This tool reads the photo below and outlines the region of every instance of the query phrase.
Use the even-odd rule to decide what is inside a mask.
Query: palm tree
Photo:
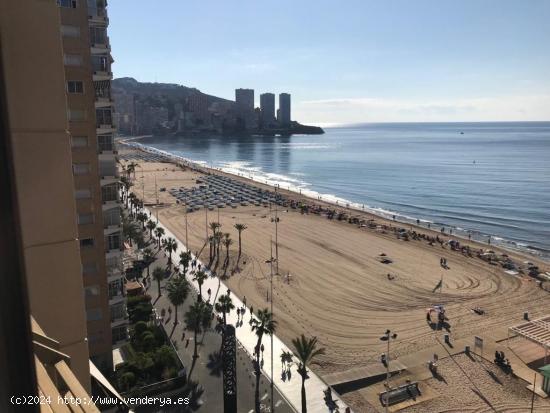
[[[197,271],[194,275],[193,280],[197,282],[199,287],[199,295],[198,299],[201,300],[202,300],[202,286],[204,282],[208,277],[208,276],[205,272],[201,270],[202,271]]]
[[[223,242],[225,247],[226,247],[226,260],[225,265],[226,269],[229,264],[229,246],[233,244],[233,240],[229,238],[229,234],[224,234],[226,235]]]
[[[210,236],[208,237],[209,249],[209,263],[212,263],[214,256],[213,258],[214,247],[214,243],[215,241],[214,236]]]
[[[188,281],[183,277],[175,277],[166,285],[166,289],[168,293],[168,298],[171,303],[175,308],[174,310],[175,314],[174,325],[178,325],[178,316],[177,307],[184,303],[189,293],[190,287]]]
[[[221,226],[220,224],[215,222],[210,222],[209,226],[212,231],[212,240],[213,248],[212,246],[213,254],[213,255],[211,259],[212,261],[215,256],[216,248],[216,244],[219,238],[218,235],[218,230]]]
[[[302,413],[307,413],[306,393],[305,386],[305,381],[309,378],[308,374],[307,365],[311,363],[314,358],[319,355],[325,354],[325,348],[317,348],[317,344],[318,342],[317,337],[307,338],[303,334],[298,338],[293,339],[292,343],[296,351],[298,360],[299,361],[297,370],[302,379],[301,392]]]
[[[197,339],[197,335],[207,328],[209,328],[212,322],[212,307],[210,304],[203,301],[196,301],[191,306],[185,315],[186,328],[194,332],[194,352],[193,357],[194,359],[198,358],[197,345],[198,347]]]
[[[156,223],[153,221],[149,219],[145,225],[147,229],[148,229],[150,234],[150,238],[153,238],[153,231],[156,227]]]
[[[142,225],[142,230],[145,230],[145,223],[148,217],[146,213],[142,212],[139,212],[136,216],[136,220],[140,222]]]
[[[163,248],[168,254],[168,262],[170,269],[172,264],[171,258],[172,252],[175,252],[177,248],[177,243],[175,239],[170,237],[164,242]]]
[[[238,232],[238,257],[237,262],[238,262],[241,256],[242,248],[241,235],[243,231],[247,229],[247,226],[244,224],[240,224],[238,223],[234,225],[234,227]]]
[[[185,251],[180,253],[179,258],[180,258],[179,263],[183,268],[183,275],[185,275],[186,274],[189,267],[189,263],[190,263],[192,257],[190,252],[187,250]]]
[[[145,264],[147,271],[147,278],[151,277],[150,276],[150,265],[154,262],[154,258],[155,256],[151,249],[147,248],[146,247],[143,251],[143,260]]]
[[[158,247],[160,250],[161,244],[161,239],[165,232],[164,228],[160,227],[157,227],[154,231],[155,234],[158,240]]]
[[[219,298],[215,305],[215,309],[217,313],[222,313],[223,319],[223,324],[225,327],[226,323],[226,314],[228,313],[235,308],[231,298],[228,294],[224,294],[219,297]]]
[[[128,176],[128,178],[130,178],[130,174],[133,173],[133,177],[135,180],[135,168],[138,166],[140,166],[136,163],[132,162],[128,164],[126,168],[126,172]]]
[[[158,267],[156,267],[153,272],[152,277],[157,281],[158,289],[158,295],[159,297],[162,296],[161,289],[161,284],[160,286],[161,280],[163,280],[165,276],[165,272],[162,268]]]
[[[257,317],[252,320],[251,328],[258,338],[255,350],[254,368],[256,377],[255,396],[255,409],[256,413],[260,413],[260,402],[259,391],[261,370],[260,365],[260,351],[264,334],[271,335],[275,333],[277,322],[274,320],[272,315],[267,308],[257,310]]]

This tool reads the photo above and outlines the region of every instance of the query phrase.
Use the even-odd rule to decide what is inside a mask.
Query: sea
[[[535,254],[546,260],[550,260],[550,122],[500,122],[496,123],[396,123],[360,124],[326,127],[324,135],[262,136],[233,136],[151,137],[140,139],[139,143],[198,163],[327,201],[368,211],[401,222],[415,223],[461,237],[466,237]]]

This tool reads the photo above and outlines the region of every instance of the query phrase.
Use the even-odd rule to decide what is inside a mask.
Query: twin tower
[[[235,89],[235,97],[237,113],[244,121],[247,128],[252,129],[256,127],[263,129],[287,127],[291,126],[291,96],[287,93],[283,93],[279,94],[279,108],[275,112],[275,94],[271,93],[265,93],[260,95],[260,109],[254,109],[254,89]]]

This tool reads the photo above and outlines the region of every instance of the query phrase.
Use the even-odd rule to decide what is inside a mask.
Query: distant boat
[[[459,133],[462,135],[465,133],[462,131]]]

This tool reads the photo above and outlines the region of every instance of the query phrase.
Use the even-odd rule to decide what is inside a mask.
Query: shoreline
[[[550,255],[545,255],[538,249],[516,246],[515,242],[496,235],[483,234],[475,230],[468,231],[463,234],[459,231],[466,231],[459,228],[429,221],[392,213],[392,212],[364,206],[364,204],[355,203],[333,195],[331,200],[325,195],[319,195],[315,198],[316,191],[286,188],[251,175],[247,176],[243,174],[228,171],[217,167],[211,166],[205,161],[196,161],[145,145],[133,142],[152,135],[141,136],[119,139],[119,143],[126,145],[130,148],[148,153],[155,153],[167,157],[168,161],[177,165],[181,164],[206,174],[216,173],[246,182],[259,187],[280,193],[290,199],[304,198],[313,203],[357,214],[363,214],[373,219],[378,219],[390,227],[400,224],[408,226],[410,230],[417,230],[428,234],[433,237],[440,236],[458,240],[465,245],[471,244],[480,249],[498,251],[505,254],[515,254],[526,260],[538,260],[547,265],[550,264]],[[477,238],[473,234],[480,234],[485,238],[498,241],[490,243]],[[435,227],[445,227],[445,233],[433,228]],[[468,232],[472,233],[472,238],[468,239]],[[426,226],[419,224],[425,222]],[[390,218],[394,215],[395,219]],[[449,233],[450,228],[453,232]]]

